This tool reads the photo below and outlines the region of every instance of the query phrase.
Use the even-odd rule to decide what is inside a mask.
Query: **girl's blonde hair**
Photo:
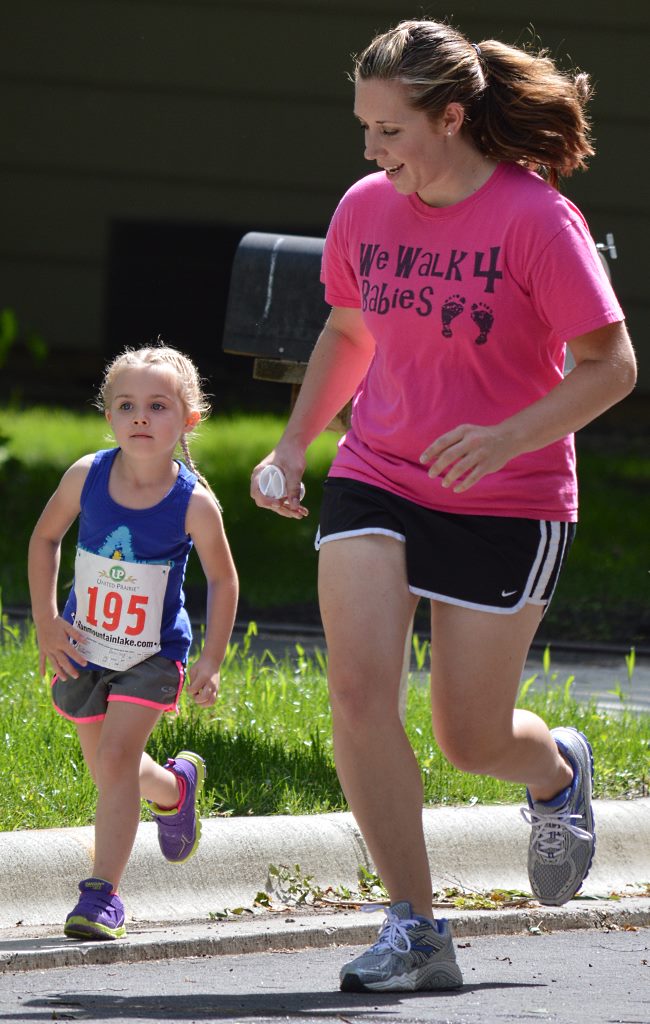
[[[199,412],[200,422],[206,420],[212,410],[204,389],[197,367],[188,356],[170,346],[161,343],[155,346],[146,346],[136,349],[127,347],[106,366],[95,404],[104,413],[110,408],[116,378],[121,371],[127,368],[159,366],[172,370],[178,381],[178,393],[187,413]],[[183,460],[219,505],[218,500],[209,484],[199,471],[190,452],[188,433],[183,433],[179,439]]]
[[[544,50],[534,53],[490,39],[472,43],[459,31],[448,25],[429,20],[404,21],[375,38],[361,54],[355,57],[354,80],[382,79],[399,81],[407,86],[413,108],[424,112],[433,120],[439,120],[449,103],[459,102],[465,110],[464,128],[481,152],[494,160],[515,162],[538,171],[556,188],[560,177],[586,167],[587,159],[594,154],[586,110],[592,91],[588,75],[581,72],[562,72]]]

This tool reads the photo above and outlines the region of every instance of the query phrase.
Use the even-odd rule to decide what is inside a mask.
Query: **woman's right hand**
[[[299,519],[306,517],[309,513],[307,508],[300,504],[300,485],[305,467],[305,459],[303,450],[290,448],[280,444],[264,459],[254,468],[251,478],[250,495],[260,508],[267,508],[285,517]],[[287,486],[287,496],[279,499],[267,496],[262,493],[259,486],[259,478],[264,468],[269,465],[273,465],[280,469],[284,475]]]
[[[367,371],[375,351],[375,340],[363,321],[362,311],[357,308],[333,307],[310,357],[309,363],[287,426],[278,444],[272,452],[256,466],[252,474],[250,495],[259,507],[270,509],[283,516],[298,519],[308,516],[308,509],[300,504],[300,484],[305,468],[305,453],[309,445],[331,422],[333,418],[349,402]],[[266,465],[275,465],[283,472],[287,483],[288,498],[274,499],[262,494],[259,487],[260,474]]]

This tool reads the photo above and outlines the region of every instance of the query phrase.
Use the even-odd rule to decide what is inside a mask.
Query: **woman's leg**
[[[551,732],[539,716],[514,706],[526,655],[540,617],[540,609],[530,605],[510,616],[483,613],[436,603],[432,610],[432,699],[434,731],[439,745],[450,761],[463,770],[527,784],[530,799],[525,818],[532,827],[528,855],[528,874],[533,893],[543,904],[562,905],[574,896],[588,874],[595,848],[592,790],[593,760],[588,740],[578,730],[562,727]]]
[[[432,704],[434,732],[438,743],[448,759],[461,770],[526,784],[532,796],[538,800],[548,800],[571,783],[573,772],[561,754],[544,721],[531,712],[514,708],[526,657],[542,615],[541,606],[527,605],[514,614],[504,615],[477,611],[439,602],[432,602],[431,622]]]
[[[395,539],[377,534],[327,542],[321,546],[319,562],[319,597],[328,650],[329,678],[336,764],[343,791],[367,843],[372,858],[393,903],[406,899],[416,913],[431,917],[431,879],[422,827],[422,783],[419,769],[399,716],[399,687],[406,635],[418,600],[408,591],[403,543]]]

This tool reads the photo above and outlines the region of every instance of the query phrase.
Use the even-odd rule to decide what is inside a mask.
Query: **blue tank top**
[[[188,556],[193,545],[185,527],[187,508],[198,478],[180,461],[178,476],[172,488],[159,503],[147,509],[130,509],[116,503],[109,494],[109,477],[116,456],[120,448],[97,451],[81,492],[78,540],[78,546],[92,553],[120,560],[169,565],[169,574],[165,595],[161,628],[161,655],[173,661],[186,662],[192,638],[191,628],[185,605],[183,586]],[[76,609],[76,595],[73,583],[63,614],[66,621],[73,623]],[[89,664],[89,668],[103,667]]]

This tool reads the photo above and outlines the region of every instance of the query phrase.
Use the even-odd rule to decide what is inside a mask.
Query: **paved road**
[[[572,674],[575,678],[570,693],[579,700],[586,701],[594,698],[599,708],[613,711],[620,710],[623,705],[618,693],[619,688],[627,707],[650,713],[650,658],[637,659],[632,678],[628,678],[627,669],[624,658],[607,655],[580,655],[570,656],[565,653],[552,657],[549,680],[544,677],[541,652],[533,652],[527,661],[524,679],[533,674],[538,674],[533,689],[541,689],[555,678],[555,685],[563,685]]]
[[[504,1022],[546,1021],[555,1024],[642,1024],[650,1023],[650,928],[631,931],[592,930],[546,934],[482,937],[457,941],[458,955],[466,984],[459,992],[398,995],[344,994],[338,991],[339,966],[358,951],[350,947],[238,956],[195,957],[172,961],[82,967],[0,975],[0,1023],[5,1024],[38,1024],[52,1020],[82,1020],[91,1024],[117,1020],[142,1024],[192,1022],[196,1024],[268,1024],[291,1020],[292,1024],[380,1024],[500,1024]]]
[[[543,650],[533,650],[528,658],[522,678],[525,682],[532,675],[538,676],[532,689],[539,689],[551,685],[563,685],[573,675],[572,694],[579,700],[595,699],[600,709],[617,710],[623,706],[616,690],[620,689],[627,706],[650,713],[650,657],[638,655],[630,681],[624,654],[560,650],[556,652],[552,649],[548,674],[543,671]],[[321,633],[313,629],[302,631],[300,625],[284,630],[261,627],[259,635],[252,639],[251,651],[259,655],[267,648],[277,656],[292,655],[298,642],[309,654],[316,646],[325,651],[325,642]],[[426,682],[426,673],[415,673],[415,679]],[[232,639],[241,642],[243,633],[238,629]],[[411,665],[412,672],[417,669],[413,658]]]

